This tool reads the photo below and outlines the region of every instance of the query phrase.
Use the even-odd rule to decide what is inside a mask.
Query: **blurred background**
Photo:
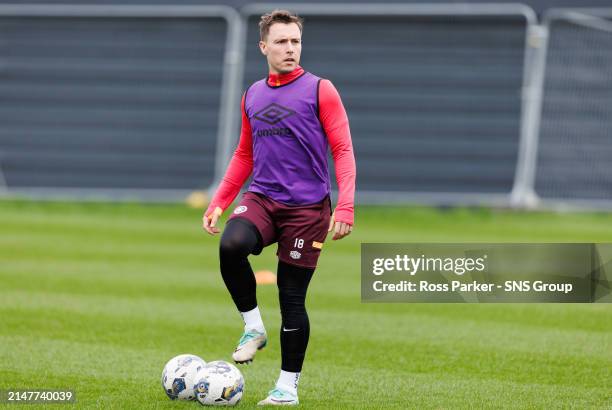
[[[77,2],[73,5],[39,4],[0,5],[0,194],[47,198],[53,197],[177,201],[190,197],[204,204],[222,176],[237,141],[240,120],[239,101],[247,85],[267,75],[267,66],[257,47],[259,16],[275,7],[288,7],[306,18],[302,66],[336,84],[348,112],[359,169],[357,203],[416,203],[452,205],[478,204],[525,207],[610,207],[612,196],[612,72],[611,10],[593,7],[607,5],[608,1],[535,0],[521,4],[489,3],[357,3],[350,5],[320,3],[263,5],[246,2],[174,2],[142,2]]]

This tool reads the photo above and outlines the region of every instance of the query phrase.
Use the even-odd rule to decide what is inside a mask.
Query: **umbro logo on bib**
[[[290,257],[294,259],[300,259],[301,257],[301,253],[297,251],[291,251],[290,253]]]
[[[295,114],[294,111],[275,103],[272,103],[265,107],[265,108],[254,114],[254,118],[269,124],[273,125],[285,118]]]

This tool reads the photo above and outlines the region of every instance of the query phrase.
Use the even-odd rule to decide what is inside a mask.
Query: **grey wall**
[[[216,144],[223,58],[227,25],[222,19],[117,19],[9,18],[0,18],[0,167],[9,186],[42,187],[194,189],[212,183]]]
[[[521,91],[526,21],[520,17],[483,18],[349,17],[340,19],[320,16],[306,16],[302,61],[304,68],[333,82],[339,91],[349,116],[355,152],[359,165],[358,189],[362,191],[381,192],[387,191],[473,193],[510,193],[516,166],[520,126]],[[255,18],[249,24],[245,86],[266,75],[267,66],[257,47],[258,34]]]
[[[191,191],[208,187],[213,180],[223,76],[227,29],[224,20],[183,18],[0,18],[0,191],[5,181],[12,188],[125,188],[125,193],[140,189]],[[430,202],[465,203],[465,198],[508,204],[508,195],[515,181],[522,103],[537,121],[533,103],[537,85],[522,91],[526,25],[525,17],[403,17],[399,15],[371,17],[348,16],[331,18],[313,13],[306,15],[302,66],[320,76],[331,79],[341,93],[349,116],[359,168],[358,197],[365,192],[372,198],[420,200],[428,196]],[[612,112],[609,21],[594,18],[589,25],[555,21],[551,26],[541,114],[541,130],[535,122],[526,121],[534,137],[540,131],[534,191],[545,199],[611,199],[610,135]],[[266,62],[257,49],[257,14],[248,21],[244,81],[237,86],[242,89],[267,74]],[[227,133],[235,145],[237,133]],[[233,124],[238,125],[241,117],[236,113]]]

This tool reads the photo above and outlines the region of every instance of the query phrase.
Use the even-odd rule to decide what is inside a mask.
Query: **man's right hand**
[[[220,207],[216,207],[209,215],[203,215],[203,229],[207,231],[211,235],[219,234],[220,230],[215,226],[220,216],[222,215],[223,211]]]

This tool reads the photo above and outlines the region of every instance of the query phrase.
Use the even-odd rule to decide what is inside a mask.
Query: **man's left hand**
[[[331,218],[329,227],[328,232],[334,231],[334,236],[333,234],[332,240],[338,240],[343,238],[347,236],[352,232],[353,228],[350,224],[343,222],[335,221],[335,214],[333,214]]]

